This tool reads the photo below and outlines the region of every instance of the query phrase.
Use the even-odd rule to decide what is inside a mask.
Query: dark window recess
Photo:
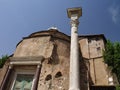
[[[52,64],[53,62],[54,61],[50,58],[49,60],[48,58],[48,64]]]
[[[99,47],[97,47],[97,51],[100,51],[102,49]]]
[[[55,76],[55,78],[58,78],[62,76],[62,73],[61,72],[57,72]]]
[[[100,38],[95,38],[96,41],[100,40],[98,39]]]
[[[91,43],[93,41],[90,39],[88,39],[88,43]]]
[[[90,86],[90,90],[116,90],[115,86]]]
[[[46,76],[45,81],[51,80],[52,78],[52,76],[50,74]]]

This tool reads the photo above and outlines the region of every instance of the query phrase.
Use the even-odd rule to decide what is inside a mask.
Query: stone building
[[[33,33],[27,37],[25,37],[18,43],[15,51],[12,56],[9,57],[9,58],[4,65],[2,69],[0,69],[0,90],[115,90],[115,85],[117,84],[117,80],[115,77],[108,68],[106,64],[104,62],[102,52],[105,48],[105,44],[106,40],[103,34],[95,35],[82,35],[78,36],[78,26],[79,22],[78,20],[81,15],[82,17],[82,8],[70,8],[67,10],[68,16],[71,20],[70,22],[71,24],[71,37],[63,33],[58,31],[56,28],[52,28],[47,31],[41,31]]]
[[[68,90],[69,88],[69,78],[70,58],[70,36],[67,35],[55,29],[51,29],[47,31],[41,31],[33,33],[27,37],[25,37],[17,44],[16,49],[12,56],[9,57],[4,66],[0,70],[0,90]],[[79,60],[80,68],[79,66],[80,76],[80,81],[79,79],[80,85],[80,90],[115,90],[114,84],[115,85],[117,84],[116,79],[113,74],[111,74],[110,70],[108,70],[107,66],[104,62],[102,54],[102,50],[104,49],[106,40],[103,34],[98,34],[100,35],[81,35],[78,37],[79,47],[79,52],[80,52],[79,56]]]

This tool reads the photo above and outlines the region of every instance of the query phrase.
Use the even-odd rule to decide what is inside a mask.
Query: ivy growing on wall
[[[0,68],[2,68],[8,58],[8,55],[3,55],[0,59]]]
[[[105,63],[107,63],[107,64],[110,68],[111,66],[112,72],[116,74],[119,82],[120,84],[120,42],[114,42],[114,43],[109,40],[108,40],[105,47],[105,50],[103,51],[103,55]]]
[[[120,90],[120,86],[116,86],[116,90]]]

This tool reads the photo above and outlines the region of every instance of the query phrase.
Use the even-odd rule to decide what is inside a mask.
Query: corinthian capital
[[[79,23],[78,19],[74,19],[76,20],[71,20],[70,23],[72,27],[78,27]]]

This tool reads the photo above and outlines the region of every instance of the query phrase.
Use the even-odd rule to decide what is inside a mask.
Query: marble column
[[[80,64],[79,57],[79,51],[78,36],[78,30],[79,20],[78,20],[81,15],[81,11],[80,13],[81,8],[70,8],[72,9],[68,9],[68,17],[72,20],[70,21],[71,25],[71,41],[70,56],[70,71],[69,78],[70,76],[69,85],[69,90],[80,90],[80,71],[79,66],[80,68],[79,62]]]

